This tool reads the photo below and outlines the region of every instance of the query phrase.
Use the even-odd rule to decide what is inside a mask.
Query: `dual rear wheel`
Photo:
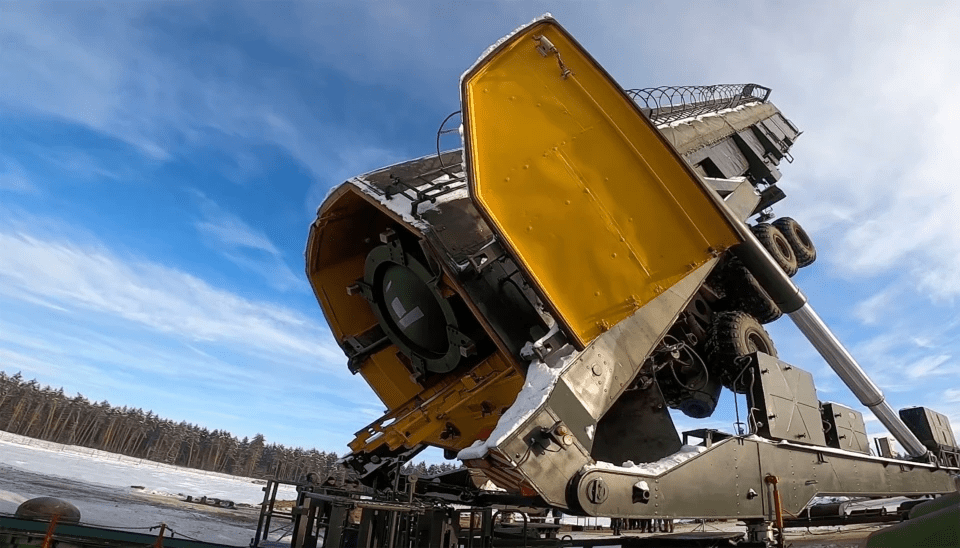
[[[816,250],[810,238],[797,221],[788,217],[782,217],[771,224],[762,223],[750,228],[781,269],[789,276],[793,276],[799,268],[810,265],[816,258]],[[745,311],[763,324],[772,322],[782,317],[782,312],[745,265],[735,257],[730,257],[720,274],[720,284],[728,300],[728,309]]]

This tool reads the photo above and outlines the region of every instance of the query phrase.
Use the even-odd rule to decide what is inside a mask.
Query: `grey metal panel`
[[[938,450],[940,445],[956,448],[957,444],[948,418],[944,415],[926,407],[913,407],[901,409],[898,414],[925,446],[932,450]]]
[[[619,465],[629,460],[637,463],[655,461],[680,450],[682,444],[657,383],[652,383],[647,389],[630,389],[618,399],[597,424],[594,444],[591,453],[594,459]]]
[[[734,135],[733,138],[748,161],[750,165],[750,170],[755,179],[767,179],[771,182],[778,181],[781,177],[780,173],[772,162],[767,158],[767,151],[754,132],[750,127]]]
[[[773,120],[777,117],[776,115],[772,117],[764,120],[757,125],[762,126],[766,132],[780,141],[784,141],[788,136],[782,127]],[[795,137],[795,134],[789,136],[791,138]]]
[[[703,453],[660,475],[647,475],[640,473],[631,473],[631,469],[597,469],[586,472],[578,482],[578,503],[587,515],[619,517],[691,517],[738,518],[764,516],[764,497],[750,495],[750,489],[759,494],[763,487],[756,444],[739,438],[731,438],[717,443]],[[588,490],[594,480],[601,480],[606,487],[606,500],[592,503]],[[634,485],[644,480],[650,490],[650,500],[645,503],[634,501]]]
[[[493,241],[494,237],[492,232],[487,224],[480,216],[471,200],[466,197],[442,203],[432,209],[426,210],[421,213],[422,219],[428,222],[436,239],[446,250],[449,256],[458,263],[466,262],[467,258],[476,253],[483,247]]]
[[[726,139],[718,143],[703,148],[684,156],[688,163],[696,167],[708,159],[719,170],[721,175],[725,178],[737,177],[746,174],[749,169],[749,163],[732,139]],[[704,172],[705,176],[713,176],[712,174]]]
[[[666,517],[770,519],[772,486],[764,481],[767,476],[775,476],[785,512],[796,514],[815,496],[894,496],[945,493],[957,490],[953,478],[960,470],[874,457],[827,448],[772,442],[755,437],[722,440],[700,454],[658,475],[645,474],[635,469],[611,469],[588,468],[577,481],[576,502],[587,515],[621,517]],[[651,499],[646,504],[633,502],[633,485],[645,480],[650,488]],[[596,492],[597,479],[604,483],[606,497],[601,502],[591,502],[591,495]],[[751,496],[751,489],[760,496]]]
[[[752,185],[748,182],[743,182],[732,192],[723,199],[733,212],[742,220],[746,220],[753,215],[760,201],[760,195]]]
[[[782,132],[784,140],[791,144],[792,144],[801,133],[792,122],[787,119],[779,112],[776,113],[764,121],[769,126],[775,126]]]
[[[778,475],[782,484],[787,481],[798,493],[789,506],[785,504],[786,510],[796,513],[814,496],[901,496],[932,493],[945,493],[955,490],[952,477],[959,470],[869,456],[835,450],[789,444],[773,444],[768,443],[760,445],[760,455],[764,473]],[[787,491],[782,486],[781,493]]]
[[[744,178],[716,178],[707,176],[702,179],[721,196],[725,198],[732,193],[746,181]]]
[[[561,391],[559,398],[555,387],[544,405],[495,447],[490,449],[483,465],[473,463],[469,465],[493,467],[500,476],[516,478],[537,492],[548,504],[566,508],[568,483],[584,465],[593,462],[589,449],[577,439],[567,447],[547,442],[543,433],[554,428],[558,422],[568,426],[568,420],[581,425],[584,421],[583,413],[577,407],[571,412],[568,404],[571,394],[594,421],[599,420],[632,382],[643,362],[696,293],[718,261],[714,258],[651,301],[598,337],[576,356],[557,382],[564,383],[570,394]]]
[[[529,487],[535,489],[548,504],[558,507],[565,507],[567,486],[570,479],[574,477],[581,468],[592,460],[586,448],[576,441],[571,445],[563,447],[545,442],[542,432],[550,429],[565,417],[554,412],[549,406],[537,413],[513,435],[509,437],[495,449],[491,449],[492,457],[502,459],[499,466],[519,475]]]
[[[590,433],[595,431],[597,422],[584,407],[583,403],[578,399],[565,382],[558,382],[554,389],[550,402],[554,408],[563,410],[564,422],[570,431],[585,448],[590,452],[594,437]]]
[[[822,416],[826,431],[825,435],[827,443],[830,447],[869,454],[870,448],[862,413],[840,404],[831,402],[822,403]]]
[[[683,156],[727,138],[733,133],[743,130],[760,121],[780,112],[771,102],[762,104],[750,105],[716,116],[706,116],[669,124],[658,125],[658,129],[677,150]]]
[[[751,408],[751,418],[755,421],[760,435],[767,438],[780,440],[797,441],[819,445],[826,445],[817,395],[815,389],[812,375],[808,372],[759,352],[752,356],[759,374],[754,380],[750,401],[751,407],[759,410],[755,415]]]
[[[640,367],[669,328],[696,293],[718,261],[712,259],[622,321],[592,341],[582,353],[580,359],[562,375],[562,380],[566,382],[595,419],[599,419],[634,379]]]

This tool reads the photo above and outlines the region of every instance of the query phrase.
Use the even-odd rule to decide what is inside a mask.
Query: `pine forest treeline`
[[[80,394],[69,398],[63,390],[40,386],[36,380],[24,381],[20,373],[10,376],[0,370],[0,430],[47,441],[90,448],[173,465],[254,478],[275,478],[287,481],[298,481],[309,472],[317,472],[321,477],[336,476],[342,483],[347,471],[337,464],[338,454],[267,443],[262,434],[239,440],[229,432],[217,430],[212,431],[184,422],[177,423],[154,415],[151,411],[113,406],[106,402],[92,402]],[[412,467],[423,475],[456,468],[448,464],[430,465],[419,463]]]

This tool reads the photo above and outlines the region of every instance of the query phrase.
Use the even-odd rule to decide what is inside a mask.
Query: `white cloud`
[[[946,356],[959,355],[957,299],[960,294],[960,231],[955,229],[960,203],[960,187],[948,179],[960,163],[960,107],[955,98],[960,94],[960,15],[951,2],[925,3],[922,9],[906,10],[896,3],[780,5],[748,2],[697,6],[697,17],[761,48],[689,26],[689,11],[669,3],[556,5],[556,17],[626,86],[754,81],[774,88],[773,101],[805,132],[794,149],[795,164],[782,166],[788,198],[776,211],[796,217],[812,232],[821,254],[816,281],[832,288],[840,277],[859,294],[834,294],[814,305],[837,318],[839,330],[871,375],[904,404],[940,405],[929,388],[957,368]],[[314,209],[331,183],[400,158],[374,133],[338,128],[318,113],[325,91],[299,89],[282,69],[251,71],[234,43],[210,43],[197,50],[215,71],[203,71],[165,49],[148,47],[165,29],[146,22],[212,28],[211,5],[179,5],[176,11],[146,3],[65,12],[63,6],[6,5],[0,26],[5,41],[0,73],[19,75],[16,85],[0,87],[0,105],[77,122],[126,142],[162,161],[183,146],[222,148],[222,139],[274,142],[312,169],[318,180],[309,191],[305,208]],[[94,311],[188,340],[237,345],[251,353],[312,356],[320,339],[339,364],[343,359],[314,319],[271,304],[251,301],[218,289],[189,274],[143,259],[123,257],[94,243],[43,237],[29,231],[3,233],[4,254],[0,258],[0,288],[5,298],[37,304],[53,311]],[[548,7],[502,4],[436,10],[433,5],[355,5],[251,3],[230,8],[258,23],[250,35],[283,52],[308,56],[316,69],[333,69],[324,85],[345,94],[357,82],[395,92],[368,106],[389,116],[391,108],[446,100],[456,109],[456,77],[489,43]],[[207,211],[195,226],[211,246],[241,266],[279,284],[292,276],[267,234],[230,212]],[[812,350],[794,334],[775,334],[783,357],[811,370]],[[233,179],[257,170],[262,160],[243,148],[230,152],[238,167]],[[835,377],[817,378],[824,390],[841,388]],[[960,404],[947,410],[957,422]]]
[[[245,348],[296,356],[341,360],[340,352],[322,326],[316,325],[316,320],[296,311],[265,302],[256,302],[216,288],[194,276],[167,266],[136,258],[121,258],[104,248],[76,244],[67,240],[41,239],[22,232],[0,232],[0,293],[8,299],[21,300],[21,296],[34,297],[70,310],[103,313],[165,333],[175,334],[183,339],[234,344]]]
[[[305,281],[294,274],[285,261],[282,253],[270,239],[263,232],[251,226],[236,215],[227,211],[199,191],[193,189],[191,193],[199,204],[202,218],[194,222],[194,226],[200,234],[202,240],[208,247],[244,269],[260,276],[277,289],[286,290],[296,288],[305,288]]]
[[[951,359],[951,355],[934,355],[927,356],[909,365],[906,369],[905,373],[912,379],[927,379],[938,376],[952,376],[960,374],[960,368],[955,366],[941,367]]]
[[[0,192],[7,191],[28,194],[36,194],[40,191],[29,179],[24,169],[20,163],[8,157],[0,156]]]
[[[357,409],[369,416],[368,407],[377,400],[362,380],[347,371],[343,354],[333,341],[318,308],[310,314],[268,302],[249,299],[215,287],[189,273],[141,258],[125,256],[82,234],[76,240],[34,235],[19,222],[16,228],[0,229],[0,369],[11,373],[22,370],[25,376],[97,399],[146,408],[174,420],[185,420],[214,428],[226,428],[240,436],[264,431],[272,441],[341,451],[358,424]],[[324,417],[323,425],[303,427],[303,408]],[[54,223],[53,234],[70,234],[65,225]],[[309,298],[304,305],[315,306]]]
[[[897,299],[903,298],[903,288],[898,285],[892,285],[873,295],[867,299],[860,302],[854,307],[854,312],[858,319],[864,323],[870,325],[876,325],[887,318],[890,310],[895,304]]]
[[[31,113],[78,123],[136,147],[145,156],[161,163],[189,150],[206,148],[223,152],[228,159],[218,168],[231,179],[241,182],[268,167],[255,146],[268,143],[282,148],[318,176],[327,174],[341,153],[368,146],[378,133],[367,128],[337,125],[325,119],[324,106],[297,86],[305,79],[282,66],[252,65],[240,39],[207,39],[195,48],[202,52],[202,61],[193,53],[185,57],[178,31],[185,25],[214,29],[220,8],[212,5],[178,6],[177,11],[146,3],[126,5],[120,9],[106,5],[79,8],[65,4],[17,5],[5,8],[0,27],[4,40],[4,55],[0,56],[0,73],[18,75],[15,85],[0,86],[0,103],[15,113]],[[270,34],[276,9],[237,4],[231,16],[249,15],[258,24],[255,39],[276,40],[276,48],[296,50],[298,61],[308,61],[316,52],[316,27],[300,36],[290,32],[303,23],[301,18],[284,19],[282,34]],[[355,65],[356,51],[347,57],[320,53],[306,73],[312,74],[330,66]],[[366,52],[376,52],[375,44],[366,41]],[[356,40],[350,39],[347,47],[355,50]],[[298,5],[288,5],[289,10],[303,11]],[[362,168],[378,167],[380,161]],[[363,139],[356,132],[370,133]],[[312,17],[314,26],[323,22]],[[170,27],[155,24],[164,20]]]

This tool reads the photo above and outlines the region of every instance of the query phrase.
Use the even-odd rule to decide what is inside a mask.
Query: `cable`
[[[199,539],[191,537],[175,531],[167,525],[167,530],[171,532],[171,537],[172,539],[174,534],[178,535],[183,538],[194,541],[199,542],[206,542]]]
[[[113,529],[134,530],[151,530],[156,529],[161,526],[159,524],[154,526],[146,527],[130,527],[114,525],[107,525],[97,524],[85,521],[80,523],[85,526]]]
[[[881,522],[882,523],[868,524],[859,524],[860,526],[855,525],[827,526],[807,525],[805,535],[816,536],[835,535],[839,533],[852,532],[887,526],[889,523]],[[814,532],[810,531],[810,527],[837,527],[836,531]]]
[[[444,167],[442,159],[440,152],[440,138],[442,133],[444,133],[443,128],[447,121],[454,116],[461,113],[461,111],[457,110],[447,116],[440,125],[437,132],[436,141],[436,148],[438,160],[442,169]]]
[[[734,359],[734,364],[739,365],[745,362],[746,363],[734,379],[730,386],[735,388],[743,375],[752,365],[752,360],[747,356],[740,356]],[[736,421],[734,425],[740,435],[744,435],[745,433],[741,427],[741,425],[748,426],[747,424],[740,421],[738,398],[738,392],[731,388],[734,398]],[[752,382],[751,384],[751,393],[752,391]],[[749,411],[748,413],[748,421],[749,419]]]
[[[666,342],[668,338],[677,342],[661,347],[657,352],[661,354],[682,351],[686,353],[690,358],[690,362],[699,362],[704,373],[704,378],[698,387],[694,388],[681,381],[676,371],[675,364],[680,358],[672,359],[669,364],[670,369],[675,381],[683,388],[689,391],[708,394],[702,390],[709,384],[709,372],[704,360],[686,343],[678,340],[674,336],[666,335],[663,340]]]

